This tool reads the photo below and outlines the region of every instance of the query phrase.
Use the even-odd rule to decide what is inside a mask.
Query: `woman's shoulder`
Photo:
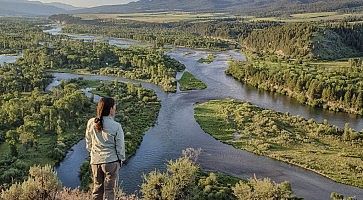
[[[110,120],[109,121],[112,125],[114,127],[117,129],[119,129],[121,126],[121,124],[114,119],[113,118]]]

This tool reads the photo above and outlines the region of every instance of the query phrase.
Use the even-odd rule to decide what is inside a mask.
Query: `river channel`
[[[338,192],[347,195],[355,196],[359,199],[363,199],[363,189],[337,183],[313,172],[275,160],[237,149],[216,140],[202,130],[194,118],[194,107],[196,103],[203,102],[214,99],[221,99],[230,98],[243,101],[247,101],[261,107],[302,116],[307,119],[311,118],[320,122],[326,119],[330,123],[343,128],[345,123],[349,123],[351,127],[357,130],[363,130],[363,118],[343,113],[336,113],[314,108],[300,104],[286,96],[273,94],[252,88],[238,82],[224,73],[227,67],[227,63],[230,58],[243,60],[245,56],[235,51],[213,52],[216,56],[215,62],[208,64],[197,63],[199,58],[207,56],[210,52],[185,48],[172,48],[168,54],[186,65],[187,70],[206,83],[208,87],[206,90],[170,93],[166,93],[154,84],[119,78],[104,76],[80,75],[64,73],[54,73],[54,81],[48,88],[55,86],[62,80],[82,77],[87,80],[118,80],[122,82],[140,83],[144,87],[155,91],[162,104],[156,125],[147,131],[139,148],[136,153],[120,171],[121,186],[125,192],[132,193],[138,190],[142,182],[142,175],[157,169],[163,170],[168,160],[178,158],[181,154],[182,150],[190,147],[203,149],[198,162],[203,169],[221,172],[242,178],[248,178],[253,176],[262,177],[268,177],[275,181],[280,182],[286,180],[290,182],[296,195],[308,199],[329,199],[331,191]],[[74,146],[57,168],[58,175],[65,186],[72,187],[77,187],[80,183],[78,176],[80,166],[88,156],[85,146],[84,139]],[[112,44],[124,47],[133,44],[128,40],[113,38],[107,40]],[[71,35],[77,39],[88,38],[93,36]],[[61,30],[52,30],[47,32],[58,34]]]

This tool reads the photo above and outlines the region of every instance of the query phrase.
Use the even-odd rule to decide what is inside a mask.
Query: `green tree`
[[[17,156],[18,154],[17,148],[16,146],[19,142],[19,133],[17,131],[13,130],[10,130],[6,132],[5,140],[7,144],[8,143],[10,147],[10,152],[12,156]]]

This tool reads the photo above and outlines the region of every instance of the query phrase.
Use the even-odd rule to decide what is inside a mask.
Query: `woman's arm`
[[[125,152],[125,148],[124,133],[122,128],[120,124],[119,125],[117,132],[116,141],[116,142],[115,146],[116,145],[117,156],[120,161],[124,161],[126,159]]]
[[[93,119],[90,119],[87,124],[85,138],[86,144],[86,148],[90,153],[91,151],[92,145],[91,130],[92,127],[91,127],[93,123]]]

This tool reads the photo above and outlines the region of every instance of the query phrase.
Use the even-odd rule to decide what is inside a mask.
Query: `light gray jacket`
[[[103,130],[100,132],[97,131],[94,126],[95,124],[94,122],[95,118],[90,119],[87,124],[86,134],[85,138],[86,142],[86,147],[90,154],[91,160],[91,164],[101,164],[114,162],[119,160],[124,162],[125,158],[125,150],[124,133],[120,123],[116,122],[112,117],[106,116],[108,117],[103,117]]]

